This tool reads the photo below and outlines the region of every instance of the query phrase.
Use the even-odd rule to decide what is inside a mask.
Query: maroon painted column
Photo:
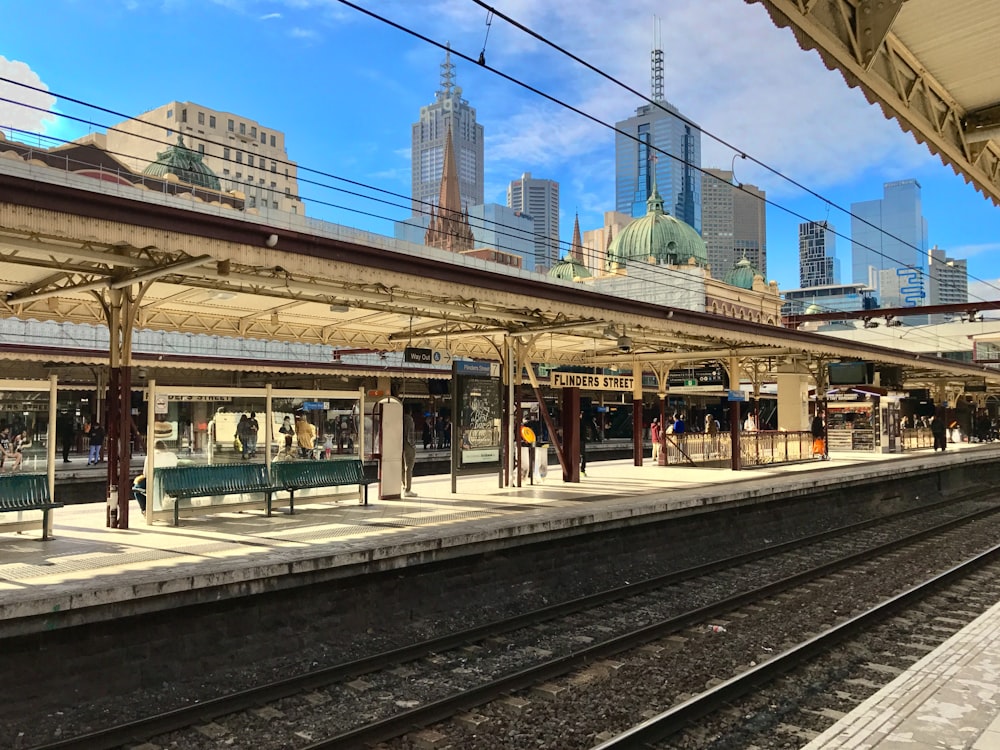
[[[584,438],[581,433],[582,427],[582,417],[580,405],[580,388],[562,388],[561,413],[561,423],[563,436],[562,447],[567,461],[563,471],[563,481],[568,482],[579,483],[580,477],[581,451],[585,451],[585,447],[582,442]]]

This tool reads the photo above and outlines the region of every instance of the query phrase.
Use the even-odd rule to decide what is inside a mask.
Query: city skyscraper
[[[275,210],[301,214],[306,213],[298,189],[296,162],[289,161],[283,132],[263,126],[257,121],[235,114],[211,109],[192,102],[173,101],[110,127],[100,144],[135,172],[140,173],[164,151],[177,143],[177,136],[183,136],[185,146],[201,155],[203,163],[218,177],[222,192],[236,190],[245,194],[247,208],[263,213]]]
[[[657,103],[638,106],[635,116],[616,123],[617,132],[615,136],[616,210],[634,217],[644,216],[652,184],[650,171],[655,169],[657,186],[663,199],[665,211],[684,221],[697,231],[701,232],[701,132],[698,127],[682,119],[678,110],[663,98],[663,51],[656,48],[652,54],[652,100]]]
[[[535,255],[534,268],[539,271],[551,268],[560,259],[559,232],[559,183],[551,180],[532,178],[531,173],[524,173],[520,179],[510,182],[507,191],[507,205],[520,214],[530,216],[533,222]]]
[[[839,284],[839,263],[836,257],[836,235],[833,227],[827,221],[800,223],[799,231],[800,287],[806,288]]]
[[[928,304],[932,305],[951,304],[960,304],[968,302],[968,283],[967,260],[948,257],[945,251],[935,246],[928,250],[929,289]]]
[[[454,66],[451,62],[449,50],[441,67],[441,82],[434,103],[421,108],[419,121],[412,125],[412,210],[415,215],[427,212],[429,205],[438,203],[446,140],[450,127],[458,176],[461,205],[464,210],[484,203],[484,140],[483,127],[476,122],[476,111],[462,96],[462,89],[455,84]]]
[[[754,268],[767,278],[765,193],[752,185],[734,185],[734,172],[718,169],[707,169],[701,174],[702,191],[702,237],[706,244],[712,277],[722,280],[741,258],[746,257]]]
[[[884,197],[880,200],[851,203],[852,282],[867,284],[877,290],[881,307],[908,307],[924,305],[929,301],[927,224],[922,212],[920,184],[913,178],[883,184]]]

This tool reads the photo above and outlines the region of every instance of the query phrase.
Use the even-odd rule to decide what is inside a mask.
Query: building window
[[[168,119],[172,119],[173,115],[173,111],[172,109],[168,109],[166,113],[166,118]]]
[[[253,125],[250,130],[250,135],[252,138],[256,138],[257,134],[257,128]]]
[[[261,134],[260,136],[262,145],[266,145],[267,141],[267,136],[265,132],[261,130]]]
[[[236,163],[238,164],[242,164],[243,162],[243,152],[241,151],[237,151],[236,154]]]
[[[292,208],[292,212],[297,214],[298,213],[298,209],[297,205],[292,205],[291,208]]]
[[[168,138],[172,137],[174,131],[171,129],[167,129],[166,132],[166,137]]]
[[[197,121],[199,125],[204,125],[205,123],[205,114],[202,112],[198,112],[197,115]]]
[[[228,161],[230,158],[230,150],[228,147],[224,147],[223,152],[223,159]]]
[[[181,110],[181,122],[187,123],[187,112],[186,108]]]
[[[233,119],[228,119],[228,123],[227,128],[229,132],[234,132],[235,127],[235,123]]]
[[[205,155],[205,148],[204,144],[199,144],[198,146],[198,150],[201,155]]]
[[[224,168],[223,170],[223,174],[224,176],[228,176],[230,175],[230,171],[228,168]]]
[[[216,126],[216,118],[214,115],[210,115],[209,120],[209,127],[211,128],[215,128]]]
[[[247,157],[247,163],[248,167],[253,167],[254,165],[254,156],[250,153]]]
[[[272,181],[270,184],[270,186],[272,189],[276,188],[276,182]]]
[[[276,201],[272,201],[272,205],[274,209],[277,209],[278,207],[278,202]]]
[[[242,178],[243,176],[241,172],[236,172],[235,177],[238,180],[242,180]]]
[[[277,164],[275,161],[271,161],[270,170],[273,174],[277,172]]]
[[[256,205],[256,200],[253,196],[248,199],[248,207],[253,209]]]
[[[259,182],[260,185],[264,185],[265,183],[265,179],[260,177]]]
[[[287,167],[285,169],[285,177],[286,179],[289,178],[289,171]]]
[[[286,196],[290,196],[290,189],[289,187],[285,187],[285,194]]]
[[[276,147],[276,139],[275,135],[272,134],[270,137],[270,143],[271,147]]]
[[[241,122],[239,126],[239,131],[241,135],[245,135],[246,133],[246,124]]]

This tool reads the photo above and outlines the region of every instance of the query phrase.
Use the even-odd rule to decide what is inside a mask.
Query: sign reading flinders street
[[[632,391],[634,387],[634,377],[630,375],[615,375],[567,372],[553,371],[550,376],[550,386],[554,388],[562,388],[573,387],[591,390],[616,391]]]

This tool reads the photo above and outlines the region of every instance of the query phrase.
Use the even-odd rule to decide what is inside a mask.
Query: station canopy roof
[[[508,335],[523,342],[532,361],[549,365],[593,365],[658,371],[738,358],[760,374],[796,367],[804,373],[832,360],[857,358],[905,367],[913,386],[984,378],[1000,387],[1000,371],[885,347],[602,294],[582,285],[435,249],[413,246],[406,252],[392,239],[289,216],[285,227],[227,208],[146,191],[132,190],[21,161],[0,159],[0,289],[4,318],[107,325],[109,310],[134,308],[137,328],[236,339],[326,345],[338,352],[399,352],[410,346],[444,350],[457,357],[502,360]],[[243,353],[244,370],[271,365],[266,354]],[[632,344],[625,352],[608,329],[625,333]]]
[[[828,68],[839,71],[849,86],[861,88],[869,102],[879,105],[887,118],[891,118],[995,204],[1000,205],[1000,57],[997,53],[997,41],[1000,37],[1000,16],[995,0],[777,0],[745,0],[749,3],[762,3],[776,26],[790,28],[802,49],[817,51]]]

